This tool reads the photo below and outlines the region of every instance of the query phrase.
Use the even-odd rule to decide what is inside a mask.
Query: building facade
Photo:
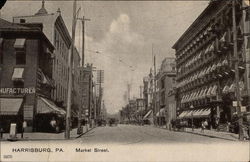
[[[66,112],[59,107],[56,107],[51,99],[51,92],[54,87],[54,82],[52,76],[52,63],[54,55],[53,56],[54,47],[42,31],[43,25],[39,23],[27,24],[16,24],[8,22],[0,18],[0,94],[0,115],[1,127],[4,126],[4,131],[9,131],[10,122],[17,123],[17,127],[19,131],[22,127],[22,123],[25,121],[27,125],[24,131],[34,131],[40,129],[41,124],[45,125],[49,122],[43,122],[39,120],[39,115],[44,115],[46,118],[49,113],[55,115],[57,114],[63,116]]]
[[[55,56],[53,62],[53,71],[52,76],[55,82],[55,88],[52,92],[52,97],[55,102],[59,105],[66,108],[67,95],[68,87],[67,89],[68,83],[68,77],[69,73],[68,60],[70,49],[71,41],[71,37],[66,26],[62,17],[60,9],[58,9],[56,13],[49,14],[45,8],[44,0],[43,0],[41,9],[33,15],[27,16],[19,16],[13,17],[14,23],[43,23],[43,31],[47,37],[54,46],[56,51],[54,52]],[[74,69],[78,69],[80,65],[80,59],[78,51],[74,48],[73,59],[73,63]],[[72,103],[76,105],[78,103],[72,100]],[[75,76],[74,79],[77,80],[79,76]],[[74,81],[76,88],[78,83]],[[72,73],[77,73],[76,71]],[[72,94],[73,96],[76,94]]]
[[[157,116],[157,124],[161,126],[162,126],[167,124],[168,126],[167,121],[169,124],[169,118],[167,118],[167,114],[169,107],[168,95],[171,90],[175,87],[175,79],[176,75],[175,66],[176,68],[175,62],[175,58],[165,58],[162,62],[160,68],[160,69],[156,76],[157,87],[158,91],[158,95],[159,105],[158,103],[156,118]]]
[[[223,1],[215,0],[210,2],[207,7],[179,39],[173,47],[176,51],[177,73],[177,107],[179,108],[179,112],[178,118],[188,120],[193,119],[195,126],[199,127],[202,120],[208,120],[211,127],[215,127],[217,122],[224,124],[231,121],[233,117],[236,113],[236,109],[233,105],[233,101],[236,101],[235,86],[235,61],[239,61],[239,83],[241,99],[241,104],[249,109],[249,64],[245,64],[249,61],[249,35],[243,33],[249,33],[249,13],[244,10],[240,10],[244,7],[244,1],[240,0],[236,0],[236,27],[237,43],[238,49],[237,54],[240,60],[235,60],[234,52],[233,33],[233,20],[232,1]]]

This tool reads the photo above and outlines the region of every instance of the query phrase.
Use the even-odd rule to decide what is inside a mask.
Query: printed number
[[[3,157],[6,159],[8,159],[12,158],[12,155],[4,155]]]

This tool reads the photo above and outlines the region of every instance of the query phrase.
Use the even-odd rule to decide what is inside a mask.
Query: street
[[[111,126],[102,127],[98,127],[90,131],[84,135],[74,141],[88,144],[97,143],[112,143],[125,144],[123,145],[129,144],[133,144],[156,143],[161,143],[165,144],[170,143],[198,143],[207,144],[217,142],[236,142],[217,138],[212,138],[204,136],[183,132],[170,131],[163,128],[159,128],[152,126],[147,126],[149,125],[144,126],[130,125],[119,125],[117,126],[109,127]]]

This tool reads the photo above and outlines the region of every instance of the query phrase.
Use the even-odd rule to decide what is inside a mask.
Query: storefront
[[[10,124],[12,123],[16,123],[17,125],[17,132],[21,132],[22,130],[23,112],[23,98],[0,98],[0,129],[3,129],[4,132],[9,132],[10,130]]]
[[[38,95],[37,100],[37,109],[35,117],[35,123],[36,131],[47,132],[57,132],[61,131],[65,129],[65,121],[66,111],[59,107],[55,105],[56,104],[52,101],[43,97],[39,97]],[[52,128],[51,121],[54,120],[56,121],[56,126]]]

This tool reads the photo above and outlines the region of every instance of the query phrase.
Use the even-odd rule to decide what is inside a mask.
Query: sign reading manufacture
[[[36,90],[34,89],[36,88],[0,88],[0,94],[34,94]]]

